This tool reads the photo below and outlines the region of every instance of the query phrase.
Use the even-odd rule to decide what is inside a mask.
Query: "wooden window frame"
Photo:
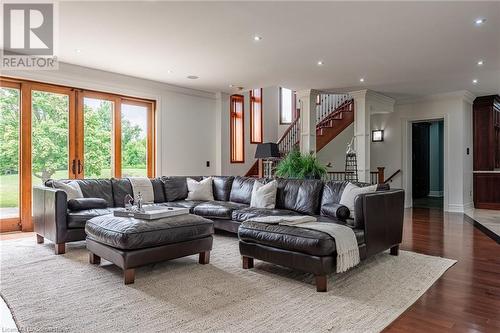
[[[27,153],[25,151],[21,151],[22,143],[26,135],[24,127],[27,120],[22,117],[23,100],[22,87],[21,83],[8,81],[2,78],[0,81],[0,87],[15,89],[19,90],[19,145],[20,151],[18,161],[18,184],[19,194],[18,203],[19,213],[17,217],[12,217],[0,219],[0,232],[9,232],[22,230],[21,220],[24,213],[21,207],[23,207],[22,203],[25,199],[24,193],[23,189],[27,187],[31,188],[31,182],[27,184],[24,182],[22,176],[24,167],[23,162],[22,155]]]
[[[155,135],[156,131],[154,118],[155,119],[154,111],[155,109],[155,103],[151,101],[147,101],[138,99],[123,97],[125,98],[121,98],[120,105],[120,115],[118,119],[120,120],[120,140],[121,138],[121,106],[122,104],[139,106],[147,108],[147,133],[146,144],[147,148],[146,165],[147,173],[148,177],[152,178],[155,176],[156,154]],[[121,145],[120,147],[120,177],[121,175]]]
[[[244,96],[242,95],[235,94],[230,96],[230,163],[245,163],[245,133],[244,126],[245,128],[244,121]],[[242,159],[240,160],[236,160],[236,153],[237,145],[235,141],[236,140],[235,135],[235,129],[236,125],[235,123],[236,119],[240,119],[242,131],[241,135],[241,139]],[[235,116],[236,112],[235,113],[234,107],[237,102],[241,103],[241,116]]]
[[[292,118],[290,122],[284,122],[283,119],[283,114],[282,109],[283,111],[282,104],[282,91],[283,87],[279,87],[279,124],[282,125],[288,125],[292,124],[297,117],[296,106],[296,95],[294,91],[290,89],[286,88],[285,89],[291,90],[291,96]]]
[[[250,99],[250,143],[254,144],[258,144],[263,142],[263,91],[264,90],[261,88],[250,90],[250,95],[249,93]],[[260,124],[255,123],[255,103],[260,105],[259,111],[260,109]],[[260,131],[260,140],[255,139],[255,128],[258,124]],[[254,94],[257,89],[259,92],[259,97],[255,97]]]
[[[31,167],[32,159],[32,90],[45,91],[69,96],[69,145],[68,149],[69,163],[68,173],[70,178],[83,178],[84,167],[82,162],[80,169],[73,172],[73,161],[83,160],[83,97],[112,100],[115,104],[113,116],[113,151],[112,176],[121,177],[121,103],[144,106],[148,107],[147,120],[147,175],[151,178],[155,177],[156,165],[156,102],[152,100],[110,93],[88,90],[36,81],[0,76],[0,87],[19,89],[20,93],[20,125],[19,142],[20,146],[19,171],[19,217],[0,219],[0,232],[19,231],[33,231],[32,212],[32,171]]]

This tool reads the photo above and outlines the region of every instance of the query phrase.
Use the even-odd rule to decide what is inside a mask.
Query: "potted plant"
[[[311,179],[321,179],[325,175],[327,171],[325,166],[321,165],[317,159],[312,153],[308,154],[302,154],[296,150],[292,150],[284,159],[279,162],[276,168],[276,175],[279,177],[288,178]]]

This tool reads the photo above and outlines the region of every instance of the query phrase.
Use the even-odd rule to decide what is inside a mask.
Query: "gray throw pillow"
[[[63,181],[53,181],[53,186],[56,188],[63,190],[67,195],[67,200],[75,199],[84,197],[81,189],[77,181],[61,182]]]
[[[276,204],[277,182],[274,180],[266,184],[263,184],[256,180],[254,183],[252,192],[251,199],[250,207],[259,208],[274,209]]]

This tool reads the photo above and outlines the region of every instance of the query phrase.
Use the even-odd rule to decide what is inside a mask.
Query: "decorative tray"
[[[114,210],[114,216],[121,217],[130,217],[139,219],[150,220],[158,219],[167,217],[171,217],[180,215],[189,214],[189,209],[187,208],[168,207],[154,206],[144,206],[142,210],[143,211],[126,209]]]

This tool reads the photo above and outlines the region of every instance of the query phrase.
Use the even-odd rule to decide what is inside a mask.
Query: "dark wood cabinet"
[[[493,209],[500,209],[500,95],[477,97],[473,105],[473,111],[474,171],[474,204],[476,208]]]
[[[500,95],[477,97],[473,104],[474,160],[474,171],[491,171],[496,168],[500,168]]]

